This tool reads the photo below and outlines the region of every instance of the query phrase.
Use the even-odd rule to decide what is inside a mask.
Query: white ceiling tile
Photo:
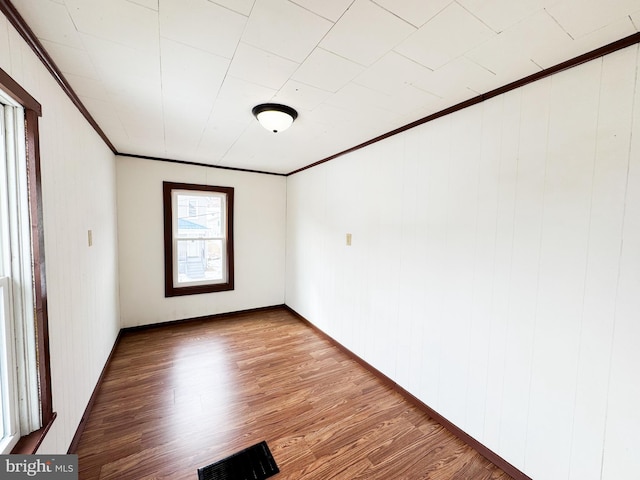
[[[389,126],[396,124],[395,119],[398,115],[395,110],[397,106],[392,96],[380,93],[362,86],[351,83],[346,86],[327,100],[323,106],[329,106],[343,110],[342,118],[338,119],[334,117],[332,123],[338,122],[346,128],[354,131],[362,129],[363,135],[368,136],[367,140],[379,134],[390,130]],[[319,122],[323,122],[327,120],[315,116],[323,110],[319,108],[312,112],[312,119]]]
[[[398,124],[403,126],[421,119],[425,117],[440,111],[450,106],[451,106],[448,102],[438,97],[433,97],[433,99],[422,105],[417,106],[412,109],[408,109],[402,114],[397,117]],[[473,96],[475,94],[469,93]]]
[[[196,48],[228,58],[232,58],[238,44],[247,21],[247,17],[205,0],[160,0],[160,33],[162,37],[183,43]]]
[[[162,95],[164,126],[164,138],[167,155],[171,157],[181,154],[187,156],[195,154],[226,74],[229,63],[228,59],[183,44],[164,39],[162,43]],[[193,129],[193,124],[201,126]]]
[[[313,0],[290,0],[293,2],[317,14],[334,22],[340,18],[353,2],[355,0],[325,0],[321,1]]]
[[[532,59],[538,64],[544,68],[548,68],[569,59],[588,52],[626,36],[636,33],[636,29],[631,19],[627,15],[619,20],[604,27],[582,36],[574,40],[565,37],[563,44],[558,43],[554,46],[548,45],[540,46],[534,50],[531,54]]]
[[[83,34],[83,40],[91,61],[104,85],[110,93],[121,94],[137,92],[145,96],[155,94],[159,94],[161,82],[160,77],[160,68],[159,47],[154,55],[113,42]]]
[[[328,91],[336,92],[363,71],[364,67],[353,62],[321,48],[316,48],[294,74],[292,79],[311,86]]]
[[[344,109],[350,112],[349,117],[359,117],[364,113],[365,117],[358,121],[368,121],[372,118],[376,118],[378,123],[383,118],[392,122],[404,112],[419,109],[428,109],[440,104],[441,100],[438,96],[410,85],[406,85],[388,94],[383,93],[353,83],[346,86],[327,100],[325,104]]]
[[[331,94],[330,92],[307,85],[290,79],[278,92],[273,101],[293,106],[297,110],[312,110],[327,99]]]
[[[329,21],[305,9],[286,0],[261,0],[255,5],[248,22],[242,40],[245,42],[296,62],[302,62],[329,30],[333,24]]]
[[[440,67],[448,62],[490,39],[495,33],[470,13],[455,2],[437,15],[406,40],[396,47],[396,51],[434,70]]]
[[[228,117],[221,111],[213,114],[209,119],[202,136],[197,144],[197,148],[195,154],[199,159],[206,159],[208,162],[215,163],[222,159],[225,154],[253,121],[253,118],[246,116],[241,120]]]
[[[387,107],[390,111],[396,112],[399,116],[407,112],[412,112],[416,110],[425,111],[431,111],[441,104],[442,99],[436,95],[427,91],[422,90],[412,85],[407,85],[402,88],[398,88],[390,95]],[[414,116],[413,121],[421,117]]]
[[[63,45],[76,48],[83,48],[77,31],[65,6],[49,0],[24,0],[19,3],[19,12],[32,29],[37,32],[38,39],[42,41],[44,40]]]
[[[155,101],[149,104],[149,99],[139,94],[133,95],[111,96],[111,102],[117,112],[118,116],[128,135],[131,140],[150,142],[164,143],[164,131],[162,109],[161,101]]]
[[[467,95],[466,89],[476,93],[485,93],[493,89],[495,84],[495,75],[484,68],[464,57],[460,57],[435,71],[428,77],[424,77],[415,83],[416,88],[417,87],[433,93],[447,100],[450,98],[459,98],[460,91]]]
[[[387,53],[398,43],[417,30],[413,26],[368,0],[356,0],[352,5],[321,42],[320,46],[337,54],[362,65],[370,65]]]
[[[352,112],[361,112],[366,109],[387,109],[389,102],[388,100],[390,96],[382,93],[354,83],[350,83],[343,88],[338,92],[330,97],[325,103],[331,105],[338,107],[343,108]]]
[[[309,115],[313,122],[324,125],[328,127],[336,128],[340,129],[349,124],[353,123],[350,110],[327,101],[315,108]]]
[[[162,54],[162,88],[163,102],[166,106],[169,102],[177,106],[181,105],[192,114],[199,115],[204,109],[205,115],[201,121],[205,122],[221,87],[227,71],[229,60],[171,40],[163,39],[161,44]]]
[[[167,155],[173,157],[180,152],[184,155],[192,155],[196,150],[213,107],[227,70],[229,60],[183,44],[164,39],[162,43],[162,89],[164,129],[164,138]],[[201,126],[193,129],[193,124]]]
[[[112,96],[110,102],[103,102],[99,100],[88,99],[88,105],[108,105],[108,111],[103,107],[96,114],[92,112],[91,107],[87,106],[89,110],[101,126],[105,125],[104,131],[110,138],[113,131],[119,130],[118,122],[126,133],[125,151],[121,149],[119,141],[116,145],[119,151],[132,152],[134,145],[149,145],[157,153],[156,147],[164,151],[164,133],[160,103],[156,102],[149,104],[147,100],[140,96],[136,97],[116,97]],[[106,124],[103,116],[106,110],[108,117]]]
[[[290,144],[286,140],[291,138],[292,134],[293,127],[283,132],[276,134],[267,131],[256,122],[249,125],[237,141],[232,144],[225,157],[225,162],[229,162],[233,167],[260,170],[268,169],[269,159],[273,154],[274,148],[278,149]]]
[[[248,120],[255,121],[251,111],[253,107],[259,104],[271,102],[276,93],[276,91],[238,78],[227,76],[224,81],[217,98],[211,115],[214,119],[221,115],[221,116],[235,122],[245,122]]]
[[[127,131],[121,121],[113,102],[106,100],[102,100],[90,97],[78,96],[91,115],[111,141],[119,145],[120,142],[129,141],[129,137]]]
[[[459,3],[485,23],[496,32],[500,32],[524,19],[529,16],[561,1],[562,0],[494,0],[490,1],[482,0],[458,0]]]
[[[65,77],[77,95],[81,97],[91,98],[99,100],[108,101],[109,97],[107,91],[102,83],[102,81],[97,79],[73,74],[65,73]]]
[[[152,10],[158,11],[159,7],[159,0],[128,0],[129,2],[137,4],[146,8],[148,8]]]
[[[145,51],[152,51],[157,50],[158,41],[158,23],[157,12],[126,0],[110,0],[106,2],[99,0],[66,0],[67,9],[78,31],[93,36]]]
[[[499,77],[514,80],[518,79],[540,70],[531,59],[542,59],[544,52],[551,50],[563,51],[560,45],[566,46],[572,40],[553,19],[553,18],[544,11],[540,11],[497,35],[485,43],[465,54],[465,56],[475,61],[495,73]]]
[[[228,74],[253,83],[275,89],[280,89],[298,67],[298,63],[292,61],[244,43],[240,43],[233,58]]]
[[[634,12],[638,10],[638,0],[565,0],[549,8],[548,11],[559,24],[575,39],[599,29],[628,16],[630,12]]]
[[[235,168],[243,169],[262,170],[269,169],[268,165],[271,164],[269,160],[270,156],[262,142],[254,138],[263,134],[257,129],[249,131],[235,143],[234,143],[225,156],[225,163]],[[285,134],[290,132],[284,132],[277,135],[280,139]],[[263,132],[266,134],[269,132]]]
[[[393,51],[391,51],[357,77],[353,82],[388,94],[393,94],[396,90],[401,89],[408,85],[425,76],[428,76],[431,70],[416,62]]]
[[[122,105],[118,104],[118,113],[132,143],[139,145],[151,145],[158,147],[158,151],[166,153],[165,132],[161,121],[149,121],[147,114],[143,114],[141,109],[135,108],[127,104]],[[162,157],[167,155],[158,155]]]
[[[640,31],[640,11],[630,15],[630,18],[633,24],[636,31]]]
[[[46,50],[55,60],[56,64],[63,74],[72,74],[94,78],[99,78],[99,74],[92,62],[91,58],[87,52],[83,49],[73,48],[43,40],[41,42]]]
[[[250,14],[254,4],[254,0],[208,0],[212,2],[219,5],[246,16]]]
[[[416,27],[420,27],[455,0],[432,0],[428,1],[422,0],[375,0],[377,4],[392,12],[402,18]]]

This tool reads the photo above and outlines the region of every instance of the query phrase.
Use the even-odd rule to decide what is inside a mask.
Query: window
[[[43,236],[41,225],[42,210],[39,175],[38,124],[40,105],[0,69],[0,377],[0,453],[33,453],[56,416],[52,411],[47,321],[45,299]]]
[[[52,407],[48,322],[47,318],[44,249],[44,233],[42,227],[42,201],[40,177],[38,118],[41,114],[41,105],[0,68],[0,380],[0,453],[34,453],[56,417]]]
[[[234,288],[233,249],[233,188],[168,182],[164,182],[163,188],[165,249],[165,297],[231,290]]]

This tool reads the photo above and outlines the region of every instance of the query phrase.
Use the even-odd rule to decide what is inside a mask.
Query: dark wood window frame
[[[37,450],[57,415],[53,410],[51,376],[46,282],[42,198],[38,120],[42,113],[41,105],[3,70],[0,68],[0,88],[24,108],[25,122],[27,173],[31,230],[36,332],[36,345],[42,428],[21,438],[11,453],[33,454]]]
[[[165,289],[165,297],[170,297],[234,290],[234,244],[233,240],[234,208],[234,188],[206,185],[170,182],[166,181],[163,184],[164,233]],[[174,284],[173,213],[172,204],[172,194],[173,190],[188,190],[196,192],[212,192],[226,194],[226,267],[227,277],[225,282],[177,287]]]

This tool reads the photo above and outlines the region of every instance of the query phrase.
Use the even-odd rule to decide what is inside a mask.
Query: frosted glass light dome
[[[277,133],[285,130],[291,126],[293,122],[297,117],[297,112],[292,108],[284,105],[268,103],[255,106],[252,110],[253,114],[264,128],[274,133]]]

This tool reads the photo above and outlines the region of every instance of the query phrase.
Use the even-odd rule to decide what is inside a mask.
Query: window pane
[[[230,187],[163,182],[164,229],[165,245],[165,297],[218,292],[234,289],[233,246],[233,219],[234,189]]]
[[[223,267],[223,240],[217,239],[212,240],[198,239],[191,239],[189,240],[179,240],[177,245],[178,283],[186,283],[206,281],[225,281]]]
[[[196,195],[182,194],[177,194],[178,217],[177,234],[178,238],[208,237],[207,238],[224,236],[223,224],[224,220],[223,214],[224,210],[224,196],[220,194],[200,194]]]
[[[8,396],[4,393],[8,391],[9,373],[7,363],[10,359],[9,358],[8,346],[5,344],[8,340],[7,335],[8,330],[6,322],[10,321],[8,305],[7,306],[8,296],[4,286],[7,285],[8,278],[4,277],[0,279],[0,373],[0,442],[9,434],[8,425],[11,405],[10,405]],[[4,453],[1,449],[0,453]]]

